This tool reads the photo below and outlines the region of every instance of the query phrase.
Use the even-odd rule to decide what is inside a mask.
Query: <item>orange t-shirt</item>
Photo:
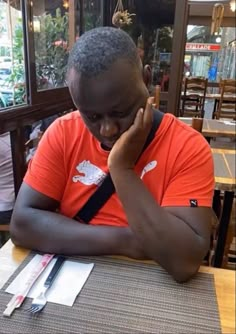
[[[29,165],[24,181],[34,189],[60,202],[60,211],[64,216],[74,217],[79,210],[87,201],[103,179],[108,171],[107,160],[109,153],[101,148],[100,144],[86,128],[78,111],[76,111],[59,118],[48,128],[40,142],[35,155]],[[137,164],[135,170],[156,200],[162,206],[191,206],[191,201],[197,201],[198,206],[211,207],[214,187],[214,176],[212,155],[208,144],[202,135],[180,121],[171,114],[165,114],[161,124],[155,135],[154,139],[142,155]],[[97,225],[106,225],[127,226],[127,219],[121,203],[115,192],[90,223]]]

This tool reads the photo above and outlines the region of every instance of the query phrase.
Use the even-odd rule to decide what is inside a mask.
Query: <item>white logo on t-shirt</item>
[[[74,175],[72,179],[74,183],[80,182],[85,185],[90,185],[94,184],[96,185],[100,185],[106,176],[106,172],[105,174],[100,168],[93,164],[88,160],[84,160],[76,166],[76,170],[81,174],[84,174],[82,175]],[[144,175],[155,168],[157,164],[156,160],[149,162],[143,169],[140,178],[143,179]]]
[[[91,185],[93,184],[98,185],[103,181],[106,176],[106,172],[105,174],[100,168],[93,164],[88,160],[84,160],[76,166],[76,170],[81,174],[84,174],[82,175],[74,175],[72,179],[75,183],[79,181],[85,185]]]
[[[144,175],[148,172],[154,169],[157,165],[157,161],[155,160],[150,162],[143,168],[140,178],[143,179]]]

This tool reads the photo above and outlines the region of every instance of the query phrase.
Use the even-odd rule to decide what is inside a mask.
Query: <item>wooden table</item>
[[[205,98],[208,99],[220,99],[221,95],[220,93],[206,93]],[[236,96],[236,94],[231,94],[230,93],[223,95],[225,96],[230,99],[230,98],[234,99]],[[194,92],[194,91],[190,92],[187,92],[187,96],[195,93]],[[203,96],[203,93],[199,92],[201,93],[196,93],[200,96]],[[181,95],[182,96],[184,96],[184,92],[182,90]]]
[[[228,230],[230,222],[233,203],[234,196],[236,188],[235,163],[236,150],[217,149],[211,148],[212,152],[214,161],[215,189],[213,208],[220,203],[220,192],[223,191],[224,193],[224,198],[223,203],[222,212],[219,224],[218,237],[215,253],[214,266],[217,267],[221,267],[223,259]]]
[[[236,136],[236,122],[232,121],[227,121],[212,119],[205,119],[204,117],[203,121],[203,125],[202,132],[203,136],[209,138],[222,137],[235,138]],[[192,123],[192,118],[190,117],[179,117],[180,120],[186,124],[191,125]]]
[[[235,275],[234,271],[214,268],[206,267],[201,266],[200,271],[206,273],[210,273],[214,275],[217,298],[219,309],[222,331],[224,333],[235,333]],[[3,285],[9,278],[28,254],[30,252],[28,250],[17,247],[14,246],[10,240],[0,249],[0,289]]]
[[[215,115],[214,114],[217,110],[218,105],[220,100],[221,94],[219,93],[207,93],[206,92],[205,99],[209,99],[214,100],[214,104],[213,111],[212,115]],[[235,102],[236,96],[236,94],[224,94],[224,97],[228,99],[225,101],[229,101],[231,100]],[[182,91],[181,94],[181,99],[185,98],[184,97],[184,91]],[[194,94],[194,91],[192,92],[187,92],[186,96],[193,94]],[[200,91],[200,93],[197,93],[200,96],[198,97],[203,97],[203,95]],[[195,93],[196,95],[196,91]]]
[[[228,191],[235,192],[236,188],[236,168],[235,164],[236,154],[236,150],[219,149],[215,148],[211,148],[212,154],[213,154],[214,164],[215,185],[215,189],[224,191]]]
[[[220,93],[206,93],[205,98],[206,99],[211,99],[216,101],[220,99],[221,95]],[[224,94],[225,97],[230,100],[230,99],[234,100],[236,98],[236,94]],[[198,95],[203,97],[203,93],[199,92],[195,93],[197,92],[191,91],[193,92],[187,92],[186,96],[193,94],[198,94]],[[181,93],[181,97],[182,99],[184,95],[184,91],[182,91]]]
[[[209,99],[214,99],[213,116],[217,110],[218,106],[221,96],[221,94],[219,93],[211,94],[213,93],[206,93],[206,97],[204,98]],[[235,103],[236,95],[234,94],[224,94],[224,98],[226,98],[226,100],[224,100],[224,102],[233,101],[233,103]]]
[[[217,100],[217,99],[219,100],[221,96],[221,94],[219,93],[206,93],[206,94],[205,98],[208,99],[212,99]],[[231,99],[235,99],[236,95],[236,94],[232,94],[228,93],[229,94],[224,94],[224,98],[225,97],[230,100]]]

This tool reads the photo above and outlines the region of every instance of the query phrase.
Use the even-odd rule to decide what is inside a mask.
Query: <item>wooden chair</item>
[[[0,224],[0,232],[9,232],[9,225],[7,224]]]
[[[204,109],[205,99],[208,81],[209,80],[201,77],[191,77],[189,78],[185,78],[184,85],[184,92],[182,97],[181,95],[182,102],[182,106],[180,111],[181,115],[182,116],[186,116],[199,117],[203,118],[204,116]]]
[[[193,128],[197,131],[201,133],[202,133],[203,122],[203,118],[198,118],[194,117],[192,118],[191,127]]]
[[[41,130],[37,135],[37,137],[35,138],[29,139],[25,144],[25,149],[26,165],[27,165],[30,160],[33,156],[38,146],[38,145],[43,133]]]
[[[1,224],[1,221],[0,223],[0,244],[2,244],[1,246],[6,242],[8,238],[7,239],[7,235],[9,232],[9,224]]]
[[[153,107],[159,110],[160,106],[160,97],[161,87],[160,85],[156,85],[155,87],[154,94],[154,100]]]
[[[213,118],[219,119],[222,118],[229,118],[235,120],[236,120],[236,80],[231,79],[227,79],[225,80],[221,80],[220,85],[220,98],[217,110],[213,114]]]

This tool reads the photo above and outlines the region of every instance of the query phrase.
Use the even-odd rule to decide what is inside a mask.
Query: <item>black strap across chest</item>
[[[108,173],[100,186],[96,190],[84,205],[78,212],[74,217],[74,219],[79,221],[83,223],[87,223],[88,224],[91,220],[103,206],[108,200],[115,191],[115,189],[110,173]],[[143,153],[153,139],[157,130],[161,123],[162,119],[164,115],[161,111],[154,111],[153,125],[147,139],[142,151]]]

